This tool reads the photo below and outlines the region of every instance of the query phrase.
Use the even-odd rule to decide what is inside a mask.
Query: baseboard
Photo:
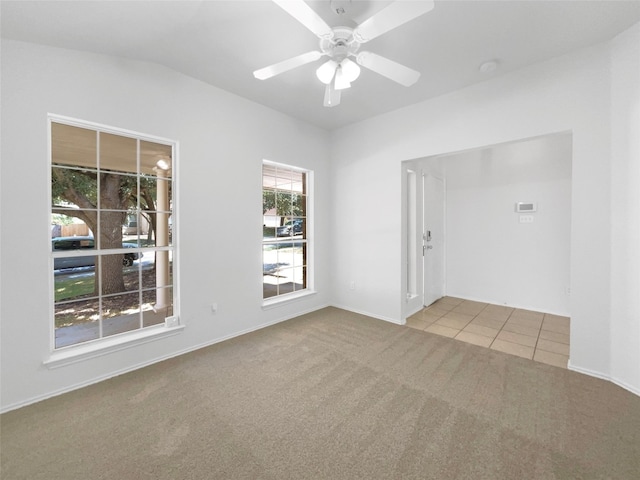
[[[354,313],[363,315],[377,319],[382,320],[398,325],[402,325],[401,320],[372,313],[367,311],[356,309],[349,307],[341,305],[336,304],[332,304],[331,306]]]
[[[611,381],[609,375],[596,371],[581,367],[576,366],[572,364],[570,358],[567,365],[567,369],[573,371],[593,377],[609,381]]]
[[[588,369],[572,365],[570,359],[567,366],[569,370],[613,383],[626,390],[640,397],[640,388],[628,384],[628,383],[606,374]]]
[[[80,382],[45,394],[35,396],[25,400],[4,406],[0,410],[0,414],[21,408],[42,401],[110,379],[148,366],[204,348],[208,347],[257,330],[286,321],[299,316],[329,307],[330,305],[327,304],[276,319],[232,334],[199,344],[145,361],[101,376],[95,377],[84,382]]]
[[[633,386],[632,386],[625,382],[615,378],[611,378],[611,382],[632,393],[640,397],[640,388]]]

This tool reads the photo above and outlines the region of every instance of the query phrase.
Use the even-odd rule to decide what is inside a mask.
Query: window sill
[[[318,292],[311,290],[305,290],[300,292],[273,297],[263,301],[262,309],[268,309],[284,305],[300,299],[310,296],[314,295]]]
[[[118,335],[80,345],[67,347],[63,349],[52,352],[48,359],[44,360],[43,364],[50,369],[53,369],[69,365],[115,352],[181,333],[184,329],[184,325],[169,327],[160,324],[159,326],[146,328],[130,333]]]

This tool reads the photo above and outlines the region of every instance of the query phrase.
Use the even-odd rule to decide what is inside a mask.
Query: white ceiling
[[[343,92],[341,105],[331,108],[322,107],[324,88],[314,74],[321,60],[264,81],[255,79],[252,74],[254,70],[318,48],[318,39],[309,31],[270,0],[194,1],[3,1],[1,5],[1,37],[75,49],[103,53],[158,63],[325,129],[333,129],[436,96],[580,48],[607,40],[640,20],[640,1],[575,1],[484,1],[436,0],[436,6],[431,12],[369,42],[365,48],[422,72],[420,80],[411,87],[404,87],[365,69],[349,90]],[[354,26],[391,2],[385,1],[352,0],[352,20],[334,15],[327,0],[308,0],[309,4],[332,26]],[[483,74],[477,69],[481,63],[494,59],[499,62],[499,68],[491,74]]]

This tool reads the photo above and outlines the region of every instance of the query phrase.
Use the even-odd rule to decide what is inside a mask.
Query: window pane
[[[276,194],[275,190],[271,189],[263,189],[263,215],[276,215]]]
[[[126,266],[131,259],[126,257],[123,261],[125,265],[123,268],[123,274],[125,290],[123,291],[137,291],[141,289],[140,281],[141,277],[145,272],[141,270],[142,265],[139,261],[135,261],[131,266]],[[138,255],[143,256],[139,252]]]
[[[95,255],[80,255],[79,252],[87,251],[91,251],[95,249],[94,238],[87,236],[65,236],[63,237],[57,237],[52,239],[52,251],[56,253],[68,253],[74,255],[62,256],[57,256],[53,258],[54,271],[66,270],[68,269],[93,268],[95,265]],[[55,227],[53,230],[57,230]]]
[[[140,270],[142,281],[141,289],[143,290],[143,297],[150,302],[155,303],[156,276],[155,261],[156,252],[151,251],[142,253],[142,257],[138,262],[138,266]],[[150,296],[149,292],[154,293]]]
[[[148,239],[148,238],[153,236],[153,223],[155,219],[150,212],[142,211],[138,216],[138,220],[137,231],[140,237],[142,245],[146,245],[144,239]]]
[[[155,233],[153,229],[153,222],[155,222],[156,212],[146,212],[146,216],[152,219],[148,228],[147,233],[139,235],[139,240],[140,246],[145,247],[155,247],[156,245]]]
[[[291,193],[287,193],[278,191],[276,195],[276,205],[277,215],[282,216],[292,216],[292,206],[293,198]]]
[[[161,324],[163,324],[168,315],[166,314],[164,310],[156,312],[152,309],[150,305],[146,305],[146,309],[143,313],[143,326],[146,327]]]
[[[172,185],[170,179],[159,179],[147,176],[140,179],[140,206],[141,210],[140,231],[143,245],[148,246],[167,246],[172,244]]]
[[[52,142],[52,156],[51,160],[53,165],[69,165],[87,167],[94,170],[97,168],[97,132],[93,130],[52,122],[51,126]]]
[[[155,256],[156,287],[167,287],[170,283],[170,276],[171,260],[169,255],[170,251],[155,251]]]
[[[292,171],[289,169],[278,167],[276,173],[276,186],[278,190],[291,191],[292,185]]]
[[[143,244],[142,239],[148,234],[150,225],[146,216],[137,213],[133,211],[126,212],[126,217],[122,226],[123,246],[139,246]]]
[[[306,267],[301,266],[293,268],[293,278],[294,288],[296,291],[301,290],[306,288]]]
[[[116,258],[115,263],[119,260],[122,266],[125,286],[127,290],[139,289],[139,271],[142,270],[144,277],[144,272],[153,271],[154,252],[148,252],[145,253],[138,250],[135,243],[126,242],[122,244],[125,249],[124,254],[105,255],[101,258]]]
[[[140,193],[139,197],[140,203],[140,208],[142,212],[154,212],[158,211],[167,212],[171,212],[172,198],[172,191],[170,179],[161,179],[149,176],[145,176],[140,178]]]
[[[108,336],[140,328],[141,323],[140,310],[139,292],[125,294],[112,296],[105,296],[102,300],[102,324],[103,336]]]
[[[276,228],[278,225],[278,217],[271,215],[265,215],[263,218],[263,239],[271,239],[275,238],[276,234]]]
[[[171,177],[172,161],[172,146],[158,143],[146,141],[140,141],[140,173],[154,176],[159,168],[167,172],[166,176]]]
[[[99,304],[97,298],[93,298],[74,302],[55,304],[55,346],[58,348],[99,338]]]
[[[263,285],[263,299],[270,298],[278,295],[277,288],[277,283],[275,284],[270,280],[265,279]]]
[[[292,199],[292,214],[296,216],[300,216],[301,217],[306,216],[306,207],[307,199],[306,195],[293,194]]]
[[[144,175],[140,177],[140,193],[139,197],[140,207],[141,210],[154,211],[158,208],[156,207],[157,187],[157,177],[154,175]]]
[[[100,153],[99,164],[100,170],[105,170],[115,172],[124,172],[137,173],[137,139],[108,133],[100,133]]]
[[[55,302],[62,302],[90,296],[95,293],[95,277],[93,269],[77,270],[62,270],[53,268],[58,271],[54,272],[54,298]],[[61,260],[67,260],[65,257]]]
[[[293,267],[294,259],[293,249],[291,244],[280,244],[278,247],[278,266],[280,269]]]
[[[276,276],[278,269],[278,253],[276,244],[270,245],[268,244],[263,246],[263,275],[267,276]]]
[[[127,217],[128,212],[123,210],[118,211],[110,210],[101,210],[98,234],[98,247],[102,249],[113,248],[122,248],[122,229]]]
[[[87,224],[78,219],[76,215],[80,215],[86,218],[97,218],[97,212],[77,209],[67,210],[68,214],[62,213],[65,211],[56,209],[56,213],[52,214],[52,224],[51,228],[52,246],[53,251],[67,249],[67,243],[61,239],[53,241],[54,237],[82,237],[93,238],[92,233]],[[93,239],[91,243],[93,247]]]
[[[172,203],[171,180],[164,178],[157,178],[155,188],[153,188],[153,184],[149,185],[152,189],[150,192],[152,198],[155,203],[155,211],[170,212]],[[145,210],[153,210],[152,205],[145,204],[141,206]]]
[[[80,206],[75,203],[78,199],[85,199],[88,204],[83,205],[83,208],[97,208],[97,174],[95,170],[86,170],[54,167],[52,169],[51,182],[52,206],[60,208],[77,208]]]
[[[98,312],[98,299],[94,297],[73,302],[57,303],[55,309],[56,347],[63,346],[91,339],[95,339],[99,333],[99,329],[97,322],[99,317]],[[60,345],[61,341],[65,345]]]
[[[100,193],[100,203],[99,208],[103,209],[118,210],[126,210],[131,207],[136,208],[135,200],[138,196],[137,193],[138,189],[136,176],[109,172],[102,172],[100,175],[100,183],[99,187]]]
[[[153,310],[155,305],[159,305],[158,300],[157,290],[155,287],[155,273],[153,270],[147,271],[143,271],[143,282],[144,290],[142,290],[142,310],[145,311],[149,310]]]
[[[294,268],[282,268],[279,273],[278,282],[278,294],[292,293],[294,291],[293,276]]]
[[[275,189],[276,185],[276,179],[275,175],[276,175],[275,167],[264,166],[263,171],[263,188],[268,189]]]
[[[156,290],[143,292],[143,302],[142,306],[143,316],[143,327],[164,323],[166,317],[173,315],[173,290],[170,286]],[[164,299],[164,306],[160,306],[158,302],[159,297]]]
[[[100,280],[99,285],[100,293],[103,295],[115,294],[127,291],[126,283],[131,282],[131,278],[136,276],[125,271],[124,263],[125,259],[124,254],[111,254],[109,255],[103,255],[99,257],[99,266],[98,271]],[[134,281],[137,282],[137,277]]]
[[[293,246],[294,266],[305,266],[307,262],[306,261],[306,253],[307,247],[306,243],[300,242],[296,242]]]
[[[156,231],[154,232],[155,246],[167,246],[171,244],[171,231],[169,222],[170,216],[167,212],[155,212]],[[153,215],[153,212],[148,212],[152,215]]]

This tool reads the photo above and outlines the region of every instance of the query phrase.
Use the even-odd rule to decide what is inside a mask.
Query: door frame
[[[421,310],[423,306],[423,280],[421,263],[422,259],[422,233],[423,229],[422,220],[423,197],[422,192],[422,170],[413,162],[403,162],[402,173],[403,177],[402,188],[402,246],[401,250],[402,264],[402,302],[401,307],[402,323],[411,315]]]
[[[443,260],[443,288],[446,288],[446,258],[445,254],[446,244],[444,240],[446,236],[446,178],[427,166],[428,158],[411,161],[402,162],[402,213],[401,222],[402,240],[401,253],[402,269],[401,290],[402,294],[401,311],[401,323],[405,322],[407,318],[423,309],[425,296],[424,283],[424,256],[423,252],[425,228],[424,223],[425,197],[424,193],[424,177],[428,174],[442,181],[444,190],[443,201]],[[416,235],[412,239],[411,235]]]

